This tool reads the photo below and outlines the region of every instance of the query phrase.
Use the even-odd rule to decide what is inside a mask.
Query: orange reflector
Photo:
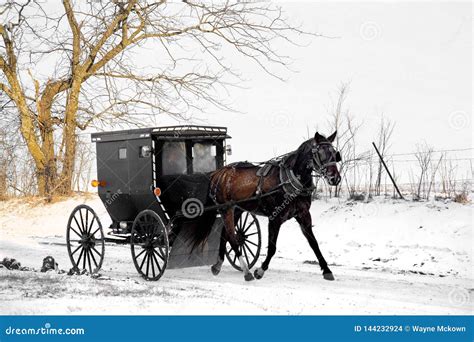
[[[158,198],[161,194],[161,189],[157,187],[157,188],[154,189],[154,193]]]
[[[106,186],[106,182],[104,181],[92,180],[91,183],[92,187],[104,187]]]

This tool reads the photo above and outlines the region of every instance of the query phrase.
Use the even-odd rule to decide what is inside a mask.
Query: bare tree
[[[386,155],[391,145],[391,139],[395,125],[395,123],[390,120],[382,115],[380,121],[378,133],[378,143],[377,147],[383,159]],[[375,188],[375,195],[381,195],[381,189],[383,169],[383,165],[381,160],[379,158],[377,171],[376,175]]]
[[[334,108],[330,110],[330,117],[328,121],[328,125],[331,131],[337,130],[338,133],[336,137],[335,144],[336,149],[341,153],[342,161],[339,166],[341,176],[348,188],[348,191],[351,192],[356,183],[357,163],[363,158],[357,154],[355,137],[362,124],[356,121],[345,104],[349,89],[349,83],[342,83],[337,92],[337,99],[334,105]],[[339,198],[343,184],[341,182],[334,190],[334,196]],[[353,180],[351,181],[347,179],[350,171],[352,171]]]
[[[0,200],[6,199],[8,187],[7,180],[7,174],[9,165],[9,147],[7,144],[6,132],[0,128]]]
[[[428,189],[427,190],[426,199],[429,199],[432,190],[436,191],[436,177],[442,161],[443,159],[443,155],[441,155],[437,163],[432,163],[431,166],[431,177],[429,183]]]
[[[103,1],[81,1],[63,0],[60,9],[56,4],[34,0],[22,0],[0,4],[0,92],[9,98],[16,108],[9,113],[17,118],[18,128],[26,144],[28,152],[34,162],[36,181],[40,195],[65,194],[71,191],[77,147],[76,131],[113,122],[136,123],[144,119],[140,113],[151,115],[163,113],[179,117],[193,109],[202,109],[202,103],[228,108],[219,95],[229,83],[229,77],[239,76],[225,61],[224,54],[233,52],[254,61],[269,73],[273,73],[269,66],[286,66],[288,58],[280,55],[273,48],[273,41],[280,39],[291,43],[290,33],[305,33],[287,24],[280,8],[270,2],[196,2],[187,0],[179,2],[125,0]],[[147,51],[149,58],[139,65],[137,56]]]
[[[82,136],[78,136],[76,144],[77,144],[77,153],[76,158],[75,169],[73,179],[73,189],[79,192],[87,192],[90,180],[92,165],[94,162],[94,154],[89,142]]]

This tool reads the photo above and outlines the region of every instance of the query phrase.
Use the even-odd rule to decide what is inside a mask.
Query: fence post
[[[401,199],[405,199],[404,198],[399,189],[387,166],[383,158],[374,142],[372,142],[372,144],[374,147],[383,165],[391,180],[397,192]]]

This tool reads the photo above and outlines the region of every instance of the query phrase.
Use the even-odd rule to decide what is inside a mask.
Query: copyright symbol
[[[381,30],[379,26],[376,22],[364,22],[360,27],[359,32],[360,30],[360,35],[363,39],[367,41],[371,41],[376,39],[380,36],[381,32]]]
[[[183,214],[186,218],[191,219],[201,216],[204,210],[204,206],[202,202],[198,199],[194,198],[190,198],[186,200],[185,200],[182,205],[181,210]]]
[[[456,130],[461,130],[465,128],[469,125],[469,116],[466,112],[462,111],[455,111],[450,114],[449,119],[449,123],[452,128]]]

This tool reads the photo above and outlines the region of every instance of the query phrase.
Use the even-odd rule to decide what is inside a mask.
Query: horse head
[[[338,132],[336,131],[327,138],[317,132],[316,133],[313,140],[311,149],[312,155],[313,168],[317,175],[325,178],[331,186],[336,186],[341,182],[341,177],[337,165],[342,159],[340,153],[334,148],[333,143]]]

